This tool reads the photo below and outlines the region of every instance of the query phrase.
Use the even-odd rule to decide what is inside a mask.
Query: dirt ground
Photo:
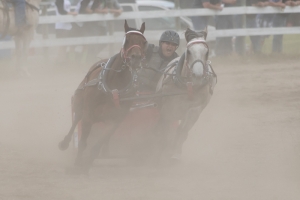
[[[95,163],[88,176],[70,176],[65,174],[65,170],[74,160],[74,150],[59,152],[57,145],[67,132],[71,124],[70,107],[70,97],[88,69],[82,66],[60,66],[30,61],[32,74],[31,78],[17,78],[12,76],[12,71],[1,64],[0,87],[1,95],[0,114],[0,200],[125,200],[199,200],[296,200],[300,199],[300,137],[299,133],[300,123],[300,60],[296,58],[283,58],[273,57],[263,61],[257,59],[237,60],[214,60],[213,65],[218,76],[218,80],[212,100],[204,111],[198,122],[191,132],[185,145],[181,163],[175,166],[162,168],[138,167],[125,163],[110,161]]]

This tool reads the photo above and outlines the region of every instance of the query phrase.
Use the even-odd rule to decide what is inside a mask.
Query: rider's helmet
[[[163,33],[160,38],[159,43],[164,42],[168,42],[176,44],[178,47],[180,43],[180,38],[178,33],[172,30],[168,30],[164,32]]]

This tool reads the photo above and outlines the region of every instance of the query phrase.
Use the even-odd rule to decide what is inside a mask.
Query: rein
[[[146,67],[142,69],[148,69],[156,72],[164,75],[175,76],[177,76],[173,73],[169,73],[153,68],[149,67]]]
[[[158,97],[172,96],[183,95],[188,94],[187,90],[186,92],[169,93],[165,94],[156,94],[158,93],[151,95],[146,95],[134,97],[122,98],[121,97],[120,101],[126,101],[137,100],[146,99],[150,99]]]

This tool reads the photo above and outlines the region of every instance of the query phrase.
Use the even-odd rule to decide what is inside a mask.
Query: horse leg
[[[86,119],[83,119],[82,122],[82,134],[79,143],[78,147],[78,151],[77,156],[75,161],[75,165],[82,166],[83,166],[82,159],[83,151],[86,149],[87,145],[87,139],[90,133],[92,125],[92,122]]]
[[[194,126],[198,119],[205,106],[200,106],[202,107],[194,108],[190,109],[188,112],[180,125],[177,130],[176,133],[175,137],[173,141],[174,141],[172,145],[172,158],[177,159],[179,158],[182,152],[182,148],[183,144],[186,140],[188,136],[188,134],[192,127]]]
[[[158,123],[153,132],[154,136],[154,140],[152,149],[153,149],[151,160],[153,163],[154,164],[158,164],[161,162],[162,158],[162,156],[168,145],[168,139],[169,127],[170,123],[166,120],[161,119]]]
[[[72,123],[72,125],[68,133],[62,141],[58,144],[60,150],[62,150],[62,151],[67,149],[72,138],[72,136],[76,127],[78,123],[82,118],[83,112],[83,93],[84,89],[80,90],[77,89],[72,99],[72,109],[75,114],[75,117]]]
[[[64,138],[59,144],[58,146],[60,150],[64,151],[65,150],[69,147],[69,144],[72,138],[72,136],[76,127],[78,123],[81,119],[81,116],[76,114],[76,111],[75,113],[75,118],[70,129],[68,133]]]
[[[92,165],[94,160],[98,157],[100,152],[103,147],[104,144],[109,143],[109,141],[111,137],[115,132],[119,126],[120,123],[113,123],[111,127],[107,132],[104,137],[99,138],[99,139],[95,145],[91,148],[89,160],[88,159],[87,166],[85,166],[89,169]]]

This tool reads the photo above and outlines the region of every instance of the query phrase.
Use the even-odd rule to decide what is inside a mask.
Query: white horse
[[[197,33],[189,29],[185,33],[187,44],[185,53],[179,58],[177,58],[170,62],[169,66],[164,73],[168,75],[163,75],[160,80],[157,87],[157,92],[163,94],[173,94],[175,95],[165,96],[162,98],[160,111],[161,115],[156,131],[159,137],[158,159],[162,154],[168,158],[181,155],[182,146],[186,139],[190,130],[198,120],[199,116],[210,100],[217,81],[217,77],[212,68],[208,59],[209,51],[208,45],[206,43],[207,30],[200,33]],[[173,122],[180,122],[180,123],[175,132],[170,125],[175,123]]]
[[[0,34],[3,35],[7,34],[9,35],[13,35],[15,43],[16,69],[21,73],[26,74],[24,75],[29,75],[27,68],[24,64],[27,58],[28,54],[29,47],[34,35],[34,33],[38,24],[39,14],[39,5],[41,0],[26,0],[26,20],[30,27],[26,30],[22,31],[22,33],[18,34],[17,33],[18,30],[15,24],[15,20],[14,9],[13,7],[9,7],[4,4],[0,3]]]

